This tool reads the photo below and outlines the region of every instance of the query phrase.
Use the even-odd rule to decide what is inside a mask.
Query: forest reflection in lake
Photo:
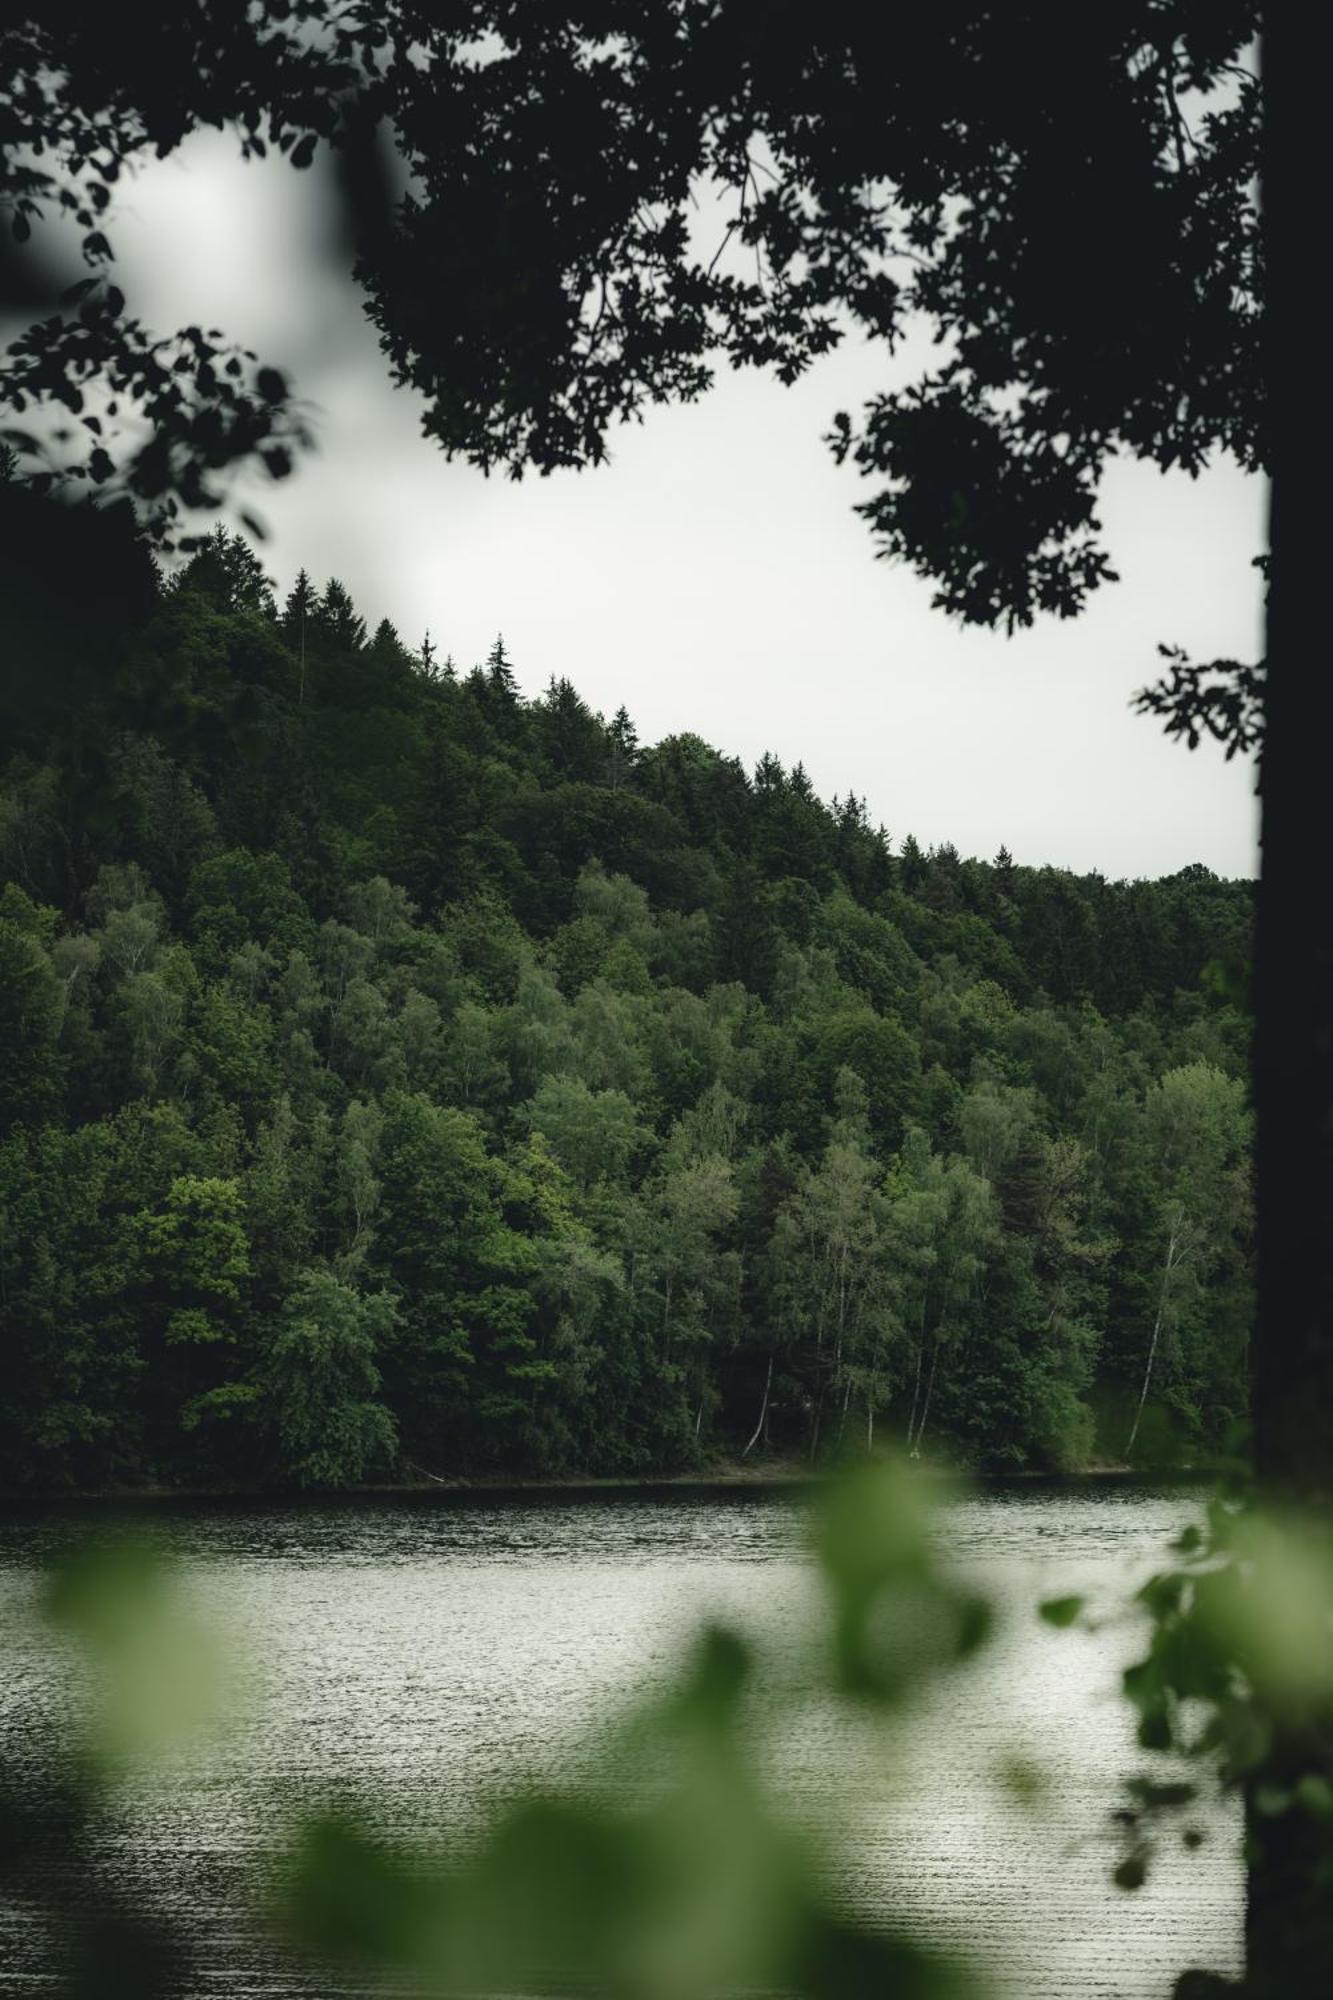
[[[326,1980],[278,1959],[264,1938],[252,1890],[274,1832],[302,1802],[353,1798],[387,1832],[427,1843],[465,1840],[486,1804],[552,1773],[644,1684],[663,1684],[702,1617],[725,1617],[760,1635],[775,1678],[794,1666],[814,1616],[816,1580],[804,1550],[799,1503],[782,1493],[664,1491],[655,1493],[364,1500],[300,1505],[199,1505],[154,1511],[151,1532],[170,1538],[203,1610],[239,1639],[248,1670],[243,1712],[224,1740],[128,1795],[106,1837],[127,1882],[184,1920],[197,1938],[198,1992],[261,1996],[328,1992]],[[1012,1999],[1165,1996],[1183,1966],[1239,1967],[1242,1886],[1237,1822],[1217,1813],[1199,1853],[1171,1852],[1136,1896],[1110,1886],[1119,1779],[1138,1762],[1117,1676],[1136,1646],[1134,1627],[1109,1623],[1096,1634],[1049,1631],[1034,1616],[1039,1598],[1080,1590],[1111,1607],[1149,1570],[1199,1503],[1189,1494],[1097,1482],[993,1489],[950,1505],[939,1521],[942,1546],[996,1602],[998,1635],[977,1660],[933,1690],[889,1741],[812,1702],[774,1732],[764,1755],[794,1818],[829,1835],[837,1894],[863,1910],[904,1914],[934,1941],[977,1955]],[[0,1744],[14,1760],[70,1698],[57,1659],[31,1639],[25,1616],[42,1565],[89,1517],[75,1512],[7,1517],[0,1526]],[[47,1941],[9,1915],[0,1934],[0,1993],[40,1992]],[[1014,1754],[1046,1767],[1046,1808],[1034,1816],[994,1781]]]

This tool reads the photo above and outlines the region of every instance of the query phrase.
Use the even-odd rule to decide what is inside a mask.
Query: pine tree
[[[322,634],[333,641],[339,648],[350,651],[359,651],[366,643],[367,636],[365,622],[357,613],[348,592],[338,579],[331,577],[317,606],[316,621]]]
[[[596,782],[605,762],[606,732],[600,718],[596,717],[567,678],[552,678],[534,713],[540,729],[540,741],[552,768],[563,778],[571,781]]]
[[[757,793],[780,793],[786,790],[786,775],[781,761],[771,752],[764,752],[755,766],[754,787]]]
[[[231,534],[218,526],[175,579],[175,587],[204,594],[225,611],[253,611],[270,618],[276,615],[272,582],[249,543],[241,535]]]
[[[609,751],[606,768],[606,784],[614,791],[623,789],[629,783],[639,757],[639,744],[637,732],[626,708],[620,705],[608,729]]]
[[[386,687],[405,684],[411,676],[414,662],[391,621],[385,618],[378,625],[367,649],[367,659],[379,673]]]
[[[513,707],[518,705],[520,698],[519,684],[506,650],[502,635],[498,635],[486,659],[485,683],[489,694],[497,705]]]
[[[902,887],[909,895],[917,892],[925,879],[928,871],[927,859],[914,835],[909,833],[904,840],[899,859],[899,873]]]
[[[298,573],[296,580],[285,601],[279,620],[280,630],[289,644],[298,647],[307,625],[314,615],[318,597],[307,571],[303,567]]]

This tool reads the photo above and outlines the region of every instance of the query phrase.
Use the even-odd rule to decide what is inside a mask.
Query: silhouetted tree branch
[[[1202,663],[1192,661],[1182,647],[1159,645],[1158,652],[1170,663],[1168,675],[1134,696],[1136,712],[1164,717],[1167,734],[1183,738],[1190,749],[1196,749],[1206,734],[1224,745],[1227,759],[1259,749],[1263,738],[1264,663],[1254,666],[1225,659]]]
[[[811,9],[741,0],[607,0],[555,10],[544,0],[476,0],[444,9],[410,0],[209,0],[168,20],[137,0],[112,12],[60,0],[19,14],[0,34],[0,134],[7,156],[0,206],[24,241],[62,215],[75,225],[93,281],[81,300],[67,296],[6,358],[3,392],[20,412],[54,410],[65,432],[54,467],[35,423],[13,440],[32,478],[131,492],[160,536],[179,532],[180,512],[217,506],[227,465],[259,461],[280,477],[306,430],[285,383],[197,328],[161,344],[133,321],[107,279],[116,193],[127,168],[205,125],[230,128],[247,159],[275,151],[300,170],[325,146],[342,162],[347,254],[394,379],[425,397],[424,429],[452,456],[513,475],[600,462],[613,429],[657,403],[702,395],[718,362],[768,368],[787,383],[850,334],[896,350],[910,329],[930,331],[939,361],[834,423],[830,441],[874,486],[861,508],[884,555],[905,559],[935,583],[938,606],[967,623],[1026,625],[1041,611],[1071,616],[1113,572],[1095,506],[1101,468],[1113,452],[1196,473],[1219,447],[1250,468],[1265,457],[1259,355],[1258,86],[1243,63],[1257,33],[1256,7],[1233,0],[1126,0],[1072,17],[1054,0],[1001,8],[960,0],[889,20],[846,0]],[[742,195],[731,257],[696,242],[699,218],[727,188]]]

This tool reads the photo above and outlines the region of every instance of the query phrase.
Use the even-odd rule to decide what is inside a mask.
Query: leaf
[[[1169,1715],[1165,1704],[1157,1704],[1144,1709],[1136,1733],[1136,1740],[1142,1748],[1155,1751],[1166,1751],[1171,1747],[1172,1735]]]
[[[294,146],[289,156],[289,163],[299,170],[308,169],[312,163],[316,144],[316,135],[307,132]]]
[[[1127,1891],[1135,1891],[1143,1885],[1147,1875],[1147,1854],[1140,1850],[1136,1850],[1121,1861],[1113,1871],[1112,1878],[1116,1886]]]
[[[1166,1810],[1177,1809],[1193,1802],[1198,1797],[1198,1786],[1186,1781],[1159,1782],[1143,1777],[1133,1777],[1128,1782],[1128,1789],[1144,1808],[1151,1810]]]
[[[86,297],[101,282],[97,277],[83,279],[66,288],[60,295],[60,302],[63,306],[76,304]]]
[[[1075,1622],[1084,1608],[1085,1599],[1079,1595],[1069,1595],[1045,1600],[1039,1606],[1039,1615],[1046,1622],[1055,1628],[1067,1628]]]
[[[278,370],[267,366],[260,369],[257,376],[257,385],[260,395],[271,404],[278,404],[286,400],[287,392],[287,385],[284,375]]]
[[[198,1619],[175,1573],[148,1544],[116,1541],[84,1544],[55,1566],[46,1595],[46,1615],[52,1626],[70,1636],[97,1672],[97,1694],[87,1719],[87,1748],[104,1768],[152,1759],[224,1717],[232,1668],[215,1634]]]

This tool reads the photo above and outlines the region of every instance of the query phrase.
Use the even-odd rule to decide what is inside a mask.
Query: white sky
[[[1012,639],[958,628],[930,609],[930,588],[908,570],[874,560],[869,530],[850,510],[861,485],[820,443],[830,417],[885,384],[883,363],[868,348],[834,354],[795,389],[730,372],[699,406],[661,410],[619,435],[609,467],[513,484],[449,464],[419,433],[417,402],[388,384],[372,330],[322,258],[316,184],[277,161],[242,166],[230,139],[204,133],[126,188],[113,233],[130,308],[162,331],[193,320],[220,326],[290,373],[313,408],[321,447],[286,484],[252,491],[272,534],[262,553],[284,590],[302,564],[319,580],[338,574],[371,624],[387,614],[411,645],[426,631],[466,669],[501,630],[526,691],[566,674],[595,708],[629,707],[644,741],[691,729],[750,765],[768,748],[789,764],[801,758],[822,796],[856,790],[898,845],[907,833],[989,857],[1004,842],[1019,860],[1127,876],[1164,874],[1196,860],[1228,875],[1255,869],[1253,772],[1206,746],[1191,755],[1127,708],[1132,691],[1157,674],[1156,641],[1181,642],[1198,658],[1259,656],[1260,594],[1250,559],[1265,545],[1263,487],[1224,463],[1195,482],[1129,464],[1112,470],[1102,509],[1119,586],[1107,586],[1075,623],[1046,623]]]

